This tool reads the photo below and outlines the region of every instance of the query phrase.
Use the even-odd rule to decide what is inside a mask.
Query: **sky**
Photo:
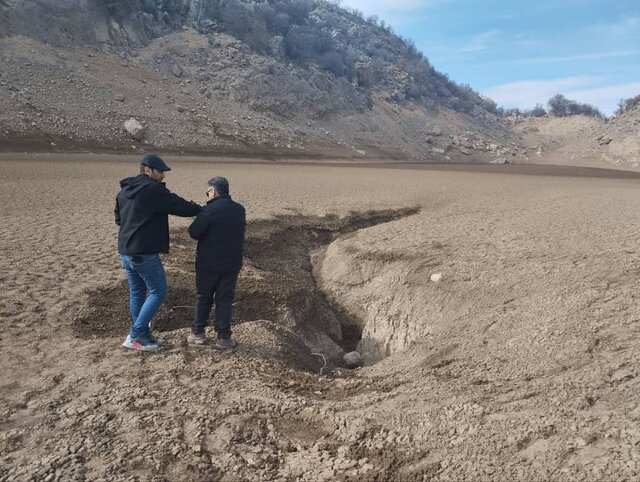
[[[477,91],[493,99],[502,107],[527,109],[539,104],[545,106],[549,98],[560,93],[571,99],[597,106],[605,115],[612,115],[621,99],[640,95],[640,0],[342,0],[342,6],[358,9],[366,15],[376,15],[392,27],[396,33],[412,40],[438,71],[448,74],[450,78],[458,83],[468,84]]]

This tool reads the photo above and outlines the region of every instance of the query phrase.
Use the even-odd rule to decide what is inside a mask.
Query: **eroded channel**
[[[388,222],[417,213],[419,208],[404,208],[396,210],[367,211],[342,217],[331,215],[322,217],[300,216],[281,216],[274,219],[253,221],[248,224],[245,246],[245,262],[239,278],[233,317],[235,324],[258,320],[269,320],[297,335],[314,352],[324,354],[331,363],[340,365],[343,353],[356,349],[362,333],[362,323],[350,317],[338,306],[332,305],[317,286],[313,273],[314,254],[340,236],[368,227]],[[172,235],[172,250],[164,259],[169,285],[169,295],[155,319],[156,331],[170,331],[191,326],[195,301],[194,264],[196,244],[184,230],[173,230]],[[86,302],[78,312],[73,324],[76,333],[81,337],[110,336],[126,333],[130,326],[127,283],[124,279],[116,285],[87,293]]]

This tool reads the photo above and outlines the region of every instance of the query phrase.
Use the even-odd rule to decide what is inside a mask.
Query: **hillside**
[[[3,0],[0,4],[0,57],[5,68],[0,73],[0,97],[5,107],[0,114],[0,146],[4,149],[152,149],[269,155],[415,159],[440,161],[512,159],[525,161],[533,151],[525,149],[498,116],[495,103],[439,73],[411,43],[393,34],[389,28],[323,1],[193,1]],[[143,128],[127,133],[124,123],[134,117]]]
[[[640,106],[609,119],[600,119],[586,116],[558,117],[530,117],[511,120],[515,133],[521,137],[526,144],[540,146],[537,152],[539,161],[554,164],[568,164],[636,170],[640,169]]]

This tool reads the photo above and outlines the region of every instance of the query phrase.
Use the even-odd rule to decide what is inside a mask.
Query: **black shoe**
[[[231,338],[219,338],[213,347],[219,350],[229,350],[234,349],[237,347],[237,343]]]
[[[208,339],[205,334],[206,333],[197,334],[193,333],[189,333],[187,340],[188,344],[195,345],[203,345],[207,344],[208,340]]]

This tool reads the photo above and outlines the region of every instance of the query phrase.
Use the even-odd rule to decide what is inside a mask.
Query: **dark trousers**
[[[197,293],[195,319],[192,329],[193,333],[200,334],[204,333],[211,311],[212,307],[215,301],[215,329],[219,338],[231,338],[231,327],[232,307],[238,275],[238,271],[232,272],[217,272],[196,270],[196,283]]]

